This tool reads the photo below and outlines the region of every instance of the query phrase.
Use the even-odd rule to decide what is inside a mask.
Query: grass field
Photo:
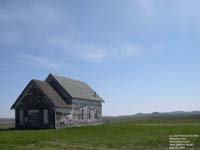
[[[57,130],[12,130],[0,129],[0,150],[9,150],[7,149],[16,150],[65,150],[63,149],[70,150],[163,150],[168,149],[169,139],[169,134],[196,134],[200,135],[200,119],[189,119],[184,119],[162,120],[153,120],[133,121],[112,123],[96,126],[79,127],[75,128],[69,128]],[[195,144],[194,149],[200,149],[200,138],[194,138],[190,140]],[[0,128],[5,128],[5,124],[0,126]]]

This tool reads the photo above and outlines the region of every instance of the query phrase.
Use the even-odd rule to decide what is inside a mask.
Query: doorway
[[[30,127],[34,128],[38,127],[39,123],[39,110],[28,110],[28,122]]]

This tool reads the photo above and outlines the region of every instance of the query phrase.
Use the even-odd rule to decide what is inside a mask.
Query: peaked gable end
[[[66,103],[71,104],[72,102],[72,97],[63,87],[54,77],[55,76],[53,76],[50,74],[49,74],[45,81],[49,83],[52,87],[63,99]]]
[[[56,84],[58,84],[58,85],[54,87],[61,87],[60,90],[56,90],[59,92],[62,88],[62,91],[64,88],[64,92],[60,93],[67,93],[67,95],[71,98],[83,99],[104,102],[102,98],[90,87],[89,86],[87,83],[80,81],[64,77],[50,74],[49,75],[46,80],[47,81],[53,86]],[[54,82],[56,83],[53,83]]]
[[[72,107],[68,105],[65,102],[59,95],[47,82],[36,80],[31,80],[20,95],[12,106],[11,109],[16,109],[16,107],[18,107],[23,100],[25,103],[27,98],[27,101],[34,101],[39,103],[40,101],[45,99],[47,101],[53,105],[53,106],[58,107]],[[34,93],[36,93],[37,97],[35,97]],[[43,97],[45,96],[46,98]]]

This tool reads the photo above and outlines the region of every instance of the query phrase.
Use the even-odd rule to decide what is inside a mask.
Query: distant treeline
[[[179,111],[176,111],[172,112],[165,112],[161,113],[157,112],[150,113],[144,114],[146,113],[139,113],[134,115],[118,116],[112,117],[114,116],[104,116],[103,119],[104,123],[115,122],[128,121],[132,121],[147,120],[164,119],[164,120],[167,119],[183,119],[187,118],[188,120],[188,118],[195,119],[200,119],[200,111],[193,111],[189,112]]]
[[[15,121],[15,119],[13,118],[0,118],[0,124],[4,124],[2,123],[8,124],[16,122]]]

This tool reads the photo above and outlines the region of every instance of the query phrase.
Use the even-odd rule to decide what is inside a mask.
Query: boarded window
[[[98,113],[96,108],[95,111],[95,119],[98,119]]]
[[[101,118],[101,108],[98,107],[97,110],[97,118]]]
[[[30,123],[32,127],[36,127],[38,125],[39,121],[39,110],[35,109],[31,109],[33,110],[28,110],[28,122]]]
[[[44,124],[48,124],[48,110],[46,109],[44,109],[43,112]]]
[[[24,118],[23,110],[20,110],[20,124],[22,124],[23,126],[24,120],[23,116]]]
[[[88,119],[90,120],[91,118],[91,111],[89,107],[87,110]]]
[[[85,107],[83,107],[83,119],[87,119],[87,108]]]
[[[90,113],[91,119],[95,119],[95,117],[94,110],[91,110]]]
[[[79,112],[80,116],[80,119],[83,119],[84,112],[83,111],[83,107],[80,107],[79,111],[80,113]]]
[[[80,120],[80,110],[78,108],[76,112],[77,114],[77,119]]]
[[[39,110],[28,110],[28,114],[30,115],[34,114],[39,113]]]
[[[77,120],[80,118],[79,109],[78,108],[74,108],[73,113],[73,118]]]
[[[60,112],[56,112],[56,121],[61,121],[61,117],[62,113]]]

